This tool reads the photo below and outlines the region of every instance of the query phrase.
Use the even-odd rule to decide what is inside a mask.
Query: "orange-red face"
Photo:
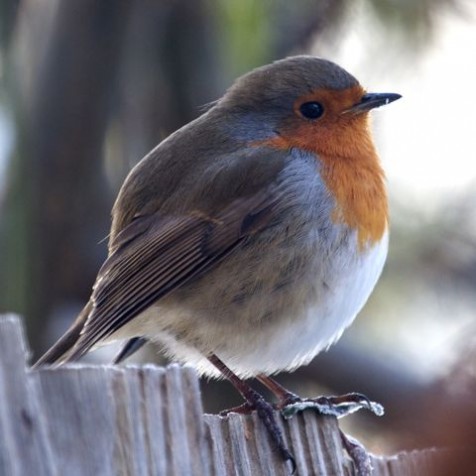
[[[282,148],[297,147],[317,154],[321,156],[329,156],[345,158],[355,158],[359,155],[372,155],[374,151],[368,125],[368,113],[364,112],[352,113],[351,108],[360,103],[365,92],[359,84],[344,90],[318,89],[295,100],[293,107],[294,114],[284,119],[277,129],[278,136],[271,140]],[[305,117],[306,108],[313,104],[320,105],[322,113],[319,117]]]

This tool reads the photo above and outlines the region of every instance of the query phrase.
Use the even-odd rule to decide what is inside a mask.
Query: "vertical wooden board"
[[[129,461],[123,463],[127,471],[123,474],[140,475],[145,474],[162,475],[177,474],[198,475],[209,474],[209,460],[208,449],[205,439],[205,429],[197,376],[192,370],[172,365],[164,371],[148,365],[146,369],[135,367],[127,367],[127,379],[117,377],[114,385],[117,393],[122,393],[129,397],[119,405],[117,417],[123,427],[127,427],[128,440],[122,443],[121,454]]]
[[[222,423],[223,417],[216,415],[204,414],[204,421],[207,429],[211,458],[210,465],[211,463],[211,470],[210,474],[213,476],[227,476],[231,473],[227,469],[228,462],[226,458],[226,451],[224,447],[225,443],[225,438],[222,431],[223,425]]]
[[[260,467],[262,476],[266,476],[267,472],[265,467],[260,463],[259,446],[259,439],[266,439],[268,435],[266,431],[262,434],[261,438],[256,439],[255,428],[255,422],[252,417],[252,415],[237,415],[241,423],[243,437],[243,441],[251,474],[256,474],[256,472]]]
[[[372,464],[373,470],[375,475],[382,476],[391,476],[391,474],[388,467],[388,459],[384,460],[383,458],[372,456]]]
[[[289,469],[271,440],[269,435],[259,417],[256,411],[246,419],[252,423],[252,437],[253,444],[256,449],[256,456],[254,460],[253,473],[254,475],[261,469],[263,476],[288,476]],[[277,412],[277,422],[285,440],[285,444],[288,445],[285,432],[282,423],[281,417]]]
[[[42,401],[48,423],[47,432],[60,475],[77,476],[91,475],[116,476],[113,458],[115,438],[125,438],[125,434],[117,434],[120,429],[115,422],[115,402],[110,395],[111,368],[101,367],[88,367],[82,366],[67,366],[56,369],[44,369],[37,372],[42,391]],[[123,397],[118,395],[118,399]]]
[[[415,472],[415,474],[418,474],[419,467],[423,469],[422,474],[432,476],[436,473],[440,471],[442,467],[441,463],[445,461],[445,458],[449,455],[445,452],[449,450],[437,450],[433,448],[423,451],[413,451],[404,455],[402,454],[399,455],[402,460],[404,457],[410,455],[410,456],[415,455],[412,459]],[[473,458],[476,458],[476,452],[473,447],[472,452]]]
[[[230,413],[226,419],[228,425],[229,435],[229,443],[231,447],[232,458],[235,463],[236,474],[239,476],[252,476],[250,461],[250,457],[247,446],[244,428],[244,423],[241,418],[241,415],[234,413]]]
[[[211,455],[209,446],[206,439],[207,431],[204,419],[204,414],[198,377],[195,371],[190,367],[183,367],[181,370],[183,395],[185,405],[186,417],[186,426],[193,469],[192,474],[198,476],[210,474]]]
[[[272,443],[266,429],[254,411],[251,415],[243,415],[232,413],[225,417],[221,417],[217,415],[205,415],[205,421],[210,431],[211,459],[212,468],[211,473],[216,476],[233,476],[247,474],[265,476],[288,476],[290,471],[276,450],[272,447]]]
[[[140,380],[142,396],[142,410],[143,414],[142,418],[149,470],[151,475],[163,476],[167,474],[167,470],[169,463],[166,447],[166,438],[164,418],[165,408],[164,387],[165,389],[165,369],[150,365],[141,368],[140,373]]]
[[[27,349],[20,319],[13,315],[0,316],[0,474],[7,476],[42,475],[49,476],[58,474],[56,470],[49,444],[45,431],[45,420],[40,403],[37,398],[38,394],[34,376],[26,370],[26,361]]]
[[[308,456],[305,450],[307,441],[303,440],[304,436],[301,431],[302,415],[298,414],[287,420],[285,426],[287,430],[288,439],[290,443],[290,449],[295,459],[297,467],[297,471],[299,475],[308,476],[312,476],[309,472],[309,463]]]
[[[302,426],[306,439],[309,443],[308,453],[310,457],[314,474],[343,476],[342,465],[342,448],[340,440],[336,440],[334,436],[338,431],[335,418],[325,417],[312,410],[307,410],[303,412],[303,422]],[[322,435],[325,435],[326,441],[322,441]],[[341,456],[336,458],[335,455]]]
[[[113,412],[112,423],[114,429],[111,434],[113,445],[111,460],[114,469],[114,473],[123,476],[127,476],[133,473],[134,467],[134,458],[130,454],[130,449],[132,445],[131,423],[129,417],[129,398],[127,385],[122,377],[120,368],[118,371],[110,374],[111,379],[107,388],[108,396],[114,403],[111,407]]]
[[[232,447],[229,422],[229,414],[219,420],[221,428],[221,434],[223,441],[221,446],[224,456],[227,472],[226,470],[226,475],[233,476],[239,476],[240,472],[239,467],[239,462],[236,461],[234,453]]]
[[[405,461],[401,461],[398,457],[394,458],[391,458],[388,462],[387,466],[390,474],[392,475],[405,474],[405,476],[415,476],[408,466],[408,461],[404,460]],[[418,476],[424,476],[424,473],[420,473],[422,474]]]
[[[352,473],[349,463],[344,456],[343,450],[338,427],[337,420],[332,417],[319,415],[314,410],[306,410],[296,414],[286,422],[292,451],[296,459],[298,474],[306,475],[310,476],[316,474],[324,476],[344,476]]]
[[[403,452],[393,456],[380,457],[378,456],[373,458],[378,461],[379,467],[385,467],[385,471],[376,472],[376,476],[433,476],[440,473],[442,469],[442,463],[447,462],[446,458],[451,454],[451,450],[447,450],[431,448],[432,449],[416,450],[407,452]],[[451,457],[456,457],[457,452]]]
[[[393,475],[418,476],[432,476],[438,469],[438,458],[442,456],[443,452],[439,453],[432,450],[426,450],[424,451],[413,451],[406,453],[400,453],[393,457],[389,457],[385,459],[389,474]]]
[[[166,368],[165,379],[165,393],[166,403],[164,408],[166,409],[165,418],[165,425],[167,436],[167,450],[170,464],[168,471],[171,476],[190,476],[193,472],[194,463],[191,459],[191,452],[188,439],[184,437],[187,422],[181,375],[181,368],[177,365],[172,365]]]
[[[150,472],[148,453],[146,446],[145,425],[143,407],[143,397],[141,381],[141,369],[134,367],[124,368],[111,368],[111,384],[109,388],[111,392],[110,398],[115,401],[115,420],[116,426],[114,452],[114,462],[117,473],[126,476],[147,476]]]
[[[325,460],[325,464],[327,468],[327,473],[325,474],[340,476],[345,474],[344,469],[347,463],[343,450],[337,419],[333,417],[323,416],[317,416],[322,423],[318,427],[318,433],[316,436],[316,443],[322,446],[321,452]]]

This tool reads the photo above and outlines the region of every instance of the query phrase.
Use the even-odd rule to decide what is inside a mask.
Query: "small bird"
[[[312,56],[294,56],[260,67],[239,78],[207,112],[166,138],[134,167],[124,182],[113,207],[108,257],[99,272],[89,301],[69,330],[35,365],[75,361],[97,345],[120,339],[130,339],[119,360],[132,352],[146,340],[157,342],[169,358],[192,365],[203,375],[228,378],[243,395],[250,409],[256,409],[265,422],[284,457],[291,460],[268,404],[244,379],[255,377],[272,390],[285,405],[297,398],[269,377],[279,371],[291,371],[304,364],[335,342],[365,304],[377,281],[386,260],[388,244],[388,208],[384,175],[370,132],[368,111],[401,98],[395,93],[368,93],[351,74],[332,62]]]

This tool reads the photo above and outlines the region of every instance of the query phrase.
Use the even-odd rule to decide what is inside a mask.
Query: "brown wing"
[[[279,200],[279,193],[259,193],[251,197],[236,200],[213,217],[205,216],[196,211],[184,216],[170,216],[162,217],[158,214],[136,218],[118,237],[115,251],[105,262],[98,275],[91,298],[92,309],[87,318],[78,340],[63,360],[69,361],[77,359],[90,350],[92,346],[108,337],[155,302],[190,280],[209,270],[252,234],[266,226],[273,214],[273,210]]]

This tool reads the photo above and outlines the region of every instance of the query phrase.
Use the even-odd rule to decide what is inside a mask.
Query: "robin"
[[[271,406],[244,380],[254,376],[277,395],[283,408],[300,400],[269,377],[283,370],[290,371],[304,365],[337,340],[368,299],[384,266],[388,245],[388,209],[384,176],[369,128],[369,111],[401,97],[392,93],[367,93],[354,77],[333,62],[310,56],[296,56],[277,61],[244,74],[208,111],[164,140],[135,166],[126,179],[113,206],[108,258],[100,269],[89,302],[63,337],[38,361],[37,365],[68,362],[78,359],[94,347],[117,339],[130,339],[117,361],[132,353],[147,339],[157,342],[170,358],[193,365],[201,375],[227,377],[244,396],[247,409],[257,409],[285,459],[292,460],[276,423]],[[350,396],[356,405],[374,407],[363,397]],[[343,400],[328,401],[337,409]]]

